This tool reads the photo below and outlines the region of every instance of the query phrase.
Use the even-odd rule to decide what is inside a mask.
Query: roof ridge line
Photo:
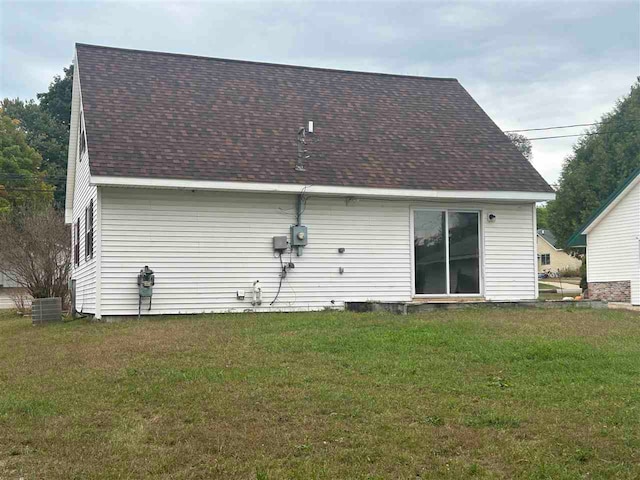
[[[378,76],[384,76],[439,81],[454,81],[459,83],[458,79],[453,77],[436,77],[378,72],[372,72],[353,70],[348,70],[329,68],[269,62],[263,62],[251,60],[245,60],[215,57],[211,57],[200,55],[165,52],[150,50],[134,49],[118,47],[114,47],[76,42],[75,46],[87,47],[91,48],[122,51],[148,54],[189,58],[193,58],[223,62],[246,64],[309,70],[353,74],[360,74]]]

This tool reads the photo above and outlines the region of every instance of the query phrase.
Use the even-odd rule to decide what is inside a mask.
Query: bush
[[[568,268],[561,269],[559,272],[562,278],[563,277],[580,277],[581,273],[582,267],[574,268],[566,267]]]
[[[70,277],[71,263],[70,232],[61,215],[51,207],[40,209],[22,209],[0,218],[0,270],[11,272],[19,286],[25,288],[31,297],[36,298],[61,297],[65,304],[68,297],[68,281]]]
[[[580,269],[580,274],[579,276],[581,277],[580,286],[583,291],[588,289],[588,284],[587,279],[586,258],[586,254],[582,259],[582,263]]]

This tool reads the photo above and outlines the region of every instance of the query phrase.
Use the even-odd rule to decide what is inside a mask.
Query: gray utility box
[[[32,323],[35,325],[51,322],[62,321],[62,305],[61,298],[57,297],[52,298],[41,298],[33,299],[32,304]]]
[[[286,236],[274,236],[273,239],[273,247],[274,251],[283,251],[287,250],[288,246],[288,240]]]

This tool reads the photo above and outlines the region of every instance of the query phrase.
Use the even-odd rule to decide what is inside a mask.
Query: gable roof
[[[537,231],[537,235],[544,239],[548,243],[553,247],[556,249],[558,249],[556,245],[557,241],[557,240],[553,232],[548,229],[538,229]]]
[[[635,185],[640,179],[640,167],[633,171],[631,175],[624,180],[621,184],[600,206],[567,241],[567,247],[583,247],[587,245],[586,240],[586,233],[601,220],[601,218],[613,208]]]
[[[76,44],[77,62],[92,176],[340,186],[403,189],[528,192],[554,192],[546,182],[456,80],[344,71],[210,58]],[[296,171],[297,131],[311,119],[316,129],[306,148],[309,154],[304,172]]]

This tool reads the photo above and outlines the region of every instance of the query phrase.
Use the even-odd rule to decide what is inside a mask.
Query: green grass
[[[510,310],[474,309],[406,316],[331,313],[195,316],[101,324],[81,320],[33,328],[27,319],[5,314],[0,317],[0,478],[95,479],[125,478],[196,479],[332,479],[501,478],[551,479],[600,478],[635,479],[640,477],[640,317],[630,312],[601,310]]]
[[[559,287],[557,287],[546,283],[540,282],[538,284],[539,289],[542,290],[550,289],[551,290],[555,290]]]

